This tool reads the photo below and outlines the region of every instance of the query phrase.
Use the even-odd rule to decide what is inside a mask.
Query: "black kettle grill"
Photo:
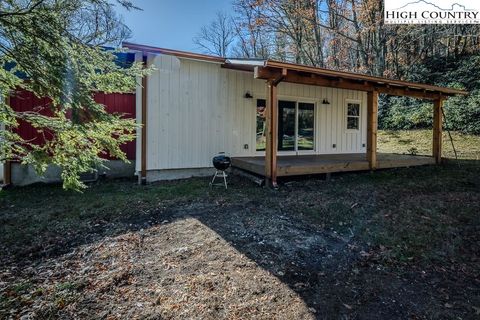
[[[231,158],[227,156],[226,156],[224,152],[221,152],[217,154],[219,155],[214,156],[212,160],[213,165],[216,169],[215,175],[210,183],[210,188],[214,185],[223,185],[221,184],[214,184],[215,181],[218,176],[222,175],[223,177],[225,189],[227,189],[227,181],[226,179],[227,175],[225,171],[230,167],[231,163]]]

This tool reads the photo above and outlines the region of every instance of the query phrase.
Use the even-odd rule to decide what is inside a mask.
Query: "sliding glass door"
[[[296,131],[296,102],[288,101],[281,101],[281,99],[278,103],[278,151],[296,151],[296,141],[295,137]]]
[[[297,132],[297,151],[306,150],[314,150],[314,103],[305,103],[301,102],[298,103]]]
[[[285,153],[299,153],[303,151],[314,151],[314,105],[313,103],[279,100],[278,103],[278,151]]]
[[[314,142],[315,136],[315,107],[314,103],[308,102],[299,102],[295,101],[279,100],[278,103],[278,150],[280,154],[290,154],[307,153],[314,150],[315,146]],[[264,152],[266,143],[266,99],[257,99],[256,104],[256,151]]]

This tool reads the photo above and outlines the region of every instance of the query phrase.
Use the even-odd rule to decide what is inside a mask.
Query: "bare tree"
[[[231,47],[235,39],[235,29],[231,18],[225,12],[217,12],[215,19],[209,24],[202,27],[198,35],[193,38],[193,42],[203,51],[208,54],[224,57],[230,55]]]
[[[321,0],[264,0],[260,1],[256,0],[238,0],[234,3],[234,7],[238,15],[237,24],[244,26],[244,32],[239,34],[240,42],[245,48],[256,50],[258,46],[258,40],[263,38],[268,40],[270,55],[277,59],[322,66],[324,58],[323,58],[325,38],[320,28],[318,21],[320,19],[319,10]]]
[[[216,20],[202,29],[195,42],[206,52],[222,56],[233,54],[240,57],[255,58],[271,58],[340,70],[344,70],[398,78],[405,78],[418,63],[433,57],[456,57],[480,52],[479,25],[384,25],[383,14],[384,9],[382,0],[233,0],[233,7],[235,14],[232,20],[224,14],[218,14]]]
[[[255,0],[236,0],[233,5],[236,14],[234,20],[235,31],[237,40],[234,50],[235,55],[239,57],[250,58],[268,58],[271,54],[274,40],[272,40],[271,34],[262,24],[262,14],[260,10],[261,8],[256,5]]]

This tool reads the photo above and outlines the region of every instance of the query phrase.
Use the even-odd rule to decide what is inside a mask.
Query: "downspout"
[[[141,126],[142,124],[141,133],[141,184],[145,185],[147,181],[147,75],[142,76],[142,91],[141,114],[142,112],[141,119]],[[147,55],[143,52],[143,67],[146,68],[147,66]]]
[[[11,162],[7,160],[8,161],[5,161],[3,168],[3,174],[4,176],[3,181],[3,188],[8,187],[12,184],[11,177]]]
[[[5,160],[3,167],[3,188],[10,186],[12,183],[11,165],[11,161],[7,160]],[[7,105],[10,105],[10,94],[8,94],[5,101]],[[10,129],[6,126],[4,126],[3,130],[8,130]]]

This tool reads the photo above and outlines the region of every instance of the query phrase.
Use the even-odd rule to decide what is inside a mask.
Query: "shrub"
[[[384,97],[381,104],[382,108],[382,112],[379,111],[379,126],[381,129],[402,130],[427,128],[431,127],[433,122],[433,108],[431,104],[426,102],[410,98]]]
[[[480,134],[480,73],[474,71],[480,63],[480,56],[476,55],[454,58],[434,58],[417,65],[412,66],[409,70],[407,80],[424,83],[429,83],[444,86],[469,90],[469,96],[451,97],[445,101],[444,107],[448,129],[473,134]],[[401,97],[381,96],[379,102],[379,128],[384,129],[396,130],[403,129],[412,129],[431,128],[433,121],[433,106],[431,101]]]
[[[449,129],[465,133],[476,134],[480,134],[480,90],[474,90],[466,97],[453,97],[448,99],[445,103],[444,107],[448,128]]]

